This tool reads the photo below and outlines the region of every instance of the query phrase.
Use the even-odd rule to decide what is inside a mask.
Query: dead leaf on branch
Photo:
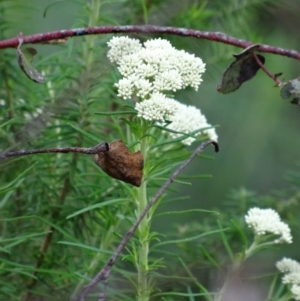
[[[291,80],[286,83],[283,84],[281,88],[280,94],[283,99],[287,99],[291,97],[294,97],[291,101],[292,104],[300,105],[300,77],[297,78],[292,80]]]
[[[32,47],[25,48],[22,52],[21,47],[21,43],[22,45],[21,41],[18,47],[17,52],[18,62],[21,69],[26,75],[29,78],[33,81],[39,83],[43,83],[45,80],[44,76],[35,69],[31,64],[34,58],[34,57],[37,53],[36,49]]]
[[[133,153],[129,151],[127,146],[124,144],[122,140],[117,140],[109,143],[109,151],[96,154],[94,158],[96,163],[105,173],[114,178],[133,185],[139,187],[141,184],[143,173],[144,162],[143,157],[140,151]]]
[[[217,88],[218,92],[225,94],[230,93],[238,89],[245,81],[249,80],[255,76],[257,72],[260,68],[252,54],[256,50],[260,47],[257,44],[256,45],[252,45],[244,50],[244,51],[238,54],[234,54],[235,61],[231,63],[224,73],[221,84]],[[265,59],[262,55],[256,54],[261,63],[263,64],[265,63]]]

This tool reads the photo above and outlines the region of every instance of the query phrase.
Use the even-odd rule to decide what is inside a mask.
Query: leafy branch
[[[164,192],[175,179],[188,164],[207,146],[212,144],[215,148],[215,152],[219,152],[219,146],[217,142],[211,140],[202,143],[190,156],[189,158],[182,163],[162,186],[155,195],[149,202],[143,211],[139,216],[128,232],[124,236],[124,237],[116,249],[114,253],[109,259],[104,266],[100,271],[89,284],[84,287],[81,292],[77,298],[73,299],[73,301],[84,301],[86,297],[93,288],[99,283],[106,280],[109,276],[112,268],[114,264],[125,247],[133,235],[135,231],[152,206],[157,202]]]
[[[135,231],[152,206],[155,204],[169,186],[181,172],[205,147],[211,144],[215,146],[215,152],[220,151],[217,142],[211,140],[203,143],[194,151],[188,159],[183,162],[158,191],[148,204],[130,229],[126,234],[114,253],[101,270],[89,284],[83,288],[78,297],[73,300],[76,301],[84,301],[89,292],[100,282],[107,279],[109,277],[112,267],[133,235]],[[0,155],[0,159],[6,159],[6,158],[43,153],[65,153],[72,152],[76,153],[95,154],[101,152],[105,152],[109,151],[109,145],[105,142],[94,147],[88,148],[72,147],[58,148],[38,149],[26,151],[20,151],[5,153]],[[52,237],[53,228],[50,228],[50,233],[46,237],[42,245],[40,258],[35,267],[40,267],[45,252]],[[36,284],[34,280],[31,284],[32,285]],[[27,295],[24,300],[27,300]]]
[[[260,55],[256,55],[255,52],[260,52],[271,53],[300,60],[300,53],[294,50],[281,48],[263,44],[256,44],[246,40],[238,39],[220,32],[216,32],[202,31],[184,28],[168,27],[148,25],[146,26],[107,26],[79,28],[55,31],[25,36],[21,32],[17,37],[0,41],[0,49],[4,48],[17,47],[18,60],[20,67],[27,76],[32,80],[40,83],[44,82],[44,76],[32,67],[30,63],[37,51],[33,48],[27,48],[22,51],[20,47],[24,44],[35,43],[60,43],[67,40],[67,38],[79,36],[121,33],[168,34],[209,40],[243,48],[244,51],[234,56],[236,60],[225,70],[221,83],[217,89],[220,93],[230,93],[236,90],[246,81],[251,79],[257,72],[260,68],[273,80],[281,90],[280,94],[282,98],[287,98],[294,97],[291,103],[300,105],[299,97],[300,93],[298,86],[298,78],[287,82],[281,82],[278,78],[282,73],[273,74],[264,66],[265,58]]]

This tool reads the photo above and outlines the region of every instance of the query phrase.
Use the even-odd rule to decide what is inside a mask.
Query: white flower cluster
[[[245,217],[245,220],[249,227],[253,229],[256,235],[260,236],[264,235],[269,234],[279,235],[280,237],[273,242],[275,243],[292,243],[292,238],[290,229],[288,225],[281,221],[280,217],[277,212],[272,209],[267,209],[251,208]]]
[[[300,300],[300,285],[292,285],[291,290],[292,293],[294,298],[296,299],[294,300]]]
[[[131,39],[127,37],[113,37],[108,43],[109,48],[110,46],[110,50],[108,53],[108,58],[109,58],[111,62],[119,62],[124,56],[129,55],[139,51],[141,49],[141,45],[138,39]]]
[[[172,122],[166,127],[172,130],[179,132],[179,133],[175,133],[169,132],[167,133],[173,138],[177,138],[182,136],[181,132],[187,134],[198,130],[200,130],[192,135],[195,136],[200,136],[201,132],[201,129],[211,127],[211,125],[207,123],[206,117],[203,115],[199,109],[193,106],[190,106],[177,102],[178,111],[172,116],[168,119]],[[202,131],[205,134],[211,139],[217,141],[217,135],[215,129],[211,128]],[[181,142],[186,145],[190,145],[196,139],[192,137],[188,137]]]
[[[283,273],[299,273],[300,275],[300,265],[297,261],[287,258],[283,258],[282,260],[277,262],[276,265],[277,268]]]
[[[142,117],[146,120],[154,120],[161,121],[168,120],[175,114],[178,109],[178,102],[173,99],[169,98],[168,98],[163,94],[158,92],[151,94],[150,98],[136,104],[135,108],[138,112],[138,117]]]
[[[134,94],[144,99],[149,97],[152,92],[175,91],[190,86],[197,90],[202,80],[201,76],[205,69],[205,65],[201,59],[182,50],[180,51],[174,48],[167,40],[157,39],[149,40],[142,45],[138,40],[127,37],[113,37],[108,43],[109,48],[108,57],[111,62],[117,63],[118,69],[124,78],[119,81],[116,85],[118,88],[118,95],[124,99],[129,98]]]
[[[205,69],[205,65],[202,60],[189,53],[175,49],[168,40],[158,39],[148,40],[142,45],[138,40],[127,37],[114,37],[108,43],[109,48],[108,57],[112,63],[116,63],[119,71],[123,77],[115,84],[118,89],[118,96],[127,99],[135,95],[143,101],[135,103],[135,108],[137,111],[137,116],[146,120],[160,122],[171,121],[167,128],[180,133],[176,133],[166,132],[173,138],[181,137],[182,133],[187,134],[194,132],[192,136],[197,136],[203,133],[213,140],[217,140],[217,136],[215,130],[208,124],[204,115],[195,107],[182,104],[175,100],[162,94],[169,91],[175,92],[177,90],[190,86],[197,90],[202,80],[201,76]],[[188,137],[182,141],[185,145],[189,145],[196,139],[192,137]],[[205,130],[201,131],[202,128],[211,128]]]
[[[300,265],[297,261],[287,258],[283,258],[282,260],[276,263],[276,266],[279,270],[280,271],[285,274],[282,279],[283,284],[288,284],[295,300],[300,300]]]
[[[178,138],[183,136],[183,134],[188,134],[193,133],[192,137],[188,137],[181,142],[186,145],[191,145],[191,143],[197,139],[193,138],[198,136],[202,133],[208,136],[208,138],[217,141],[217,135],[214,128],[211,128],[211,125],[207,123],[206,117],[201,112],[199,109],[193,106],[189,106],[182,104],[174,99],[168,98],[163,93],[156,92],[151,95],[150,98],[136,104],[135,107],[138,113],[137,117],[141,117],[146,120],[154,120],[162,122],[167,120],[172,122],[166,127],[175,132],[170,132],[166,131],[171,138]],[[202,130],[203,128],[207,128],[206,130]]]

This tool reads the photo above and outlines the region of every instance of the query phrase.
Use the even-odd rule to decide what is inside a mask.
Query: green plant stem
[[[246,260],[247,259],[259,250],[268,246],[270,246],[274,245],[274,241],[271,241],[263,243],[263,242],[266,238],[266,236],[263,236],[262,238],[258,236],[255,236],[255,238],[252,244],[245,252],[244,259],[242,260]]]
[[[250,246],[245,252],[244,256],[243,261],[250,257],[254,252],[256,250],[257,244],[255,240],[254,241]]]
[[[139,243],[138,262],[138,301],[149,301],[149,293],[150,291],[148,285],[148,272],[149,268],[148,264],[149,242],[149,234],[150,222],[148,214],[147,214],[140,224],[138,228]],[[142,183],[138,191],[138,210],[137,214],[140,215],[144,210],[147,205],[147,187],[145,179],[145,175],[144,173]],[[141,151],[143,155],[144,159],[144,164],[145,166],[147,155],[147,149],[148,147],[147,142],[148,140],[145,136],[141,141]]]
[[[85,53],[85,58],[87,69],[91,68],[94,60],[94,49],[95,43],[97,36],[91,36],[86,38]],[[92,0],[90,5],[89,6],[89,19],[88,26],[91,27],[96,26],[98,22],[99,18],[101,4],[101,0]]]

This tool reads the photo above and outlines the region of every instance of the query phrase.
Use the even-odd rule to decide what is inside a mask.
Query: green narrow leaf
[[[203,291],[206,296],[207,294],[207,299],[210,301],[212,301],[211,293],[209,293],[205,287],[200,283],[198,282],[196,277],[193,274],[189,268],[182,259],[181,257],[178,257],[178,259],[186,272],[194,282],[199,289]]]
[[[231,248],[227,240],[225,234],[224,236],[224,231],[221,231],[220,233],[222,241],[224,245],[231,260],[234,261],[234,256]],[[219,228],[222,229],[220,222],[218,221]]]
[[[42,221],[46,224],[51,226],[52,227],[60,233],[65,236],[74,241],[78,240],[73,236],[61,227],[54,223],[40,216],[33,216],[36,218],[41,221]]]
[[[96,209],[102,208],[102,207],[110,205],[124,201],[128,201],[128,199],[126,198],[119,198],[121,199],[116,199],[103,202],[89,206],[78,211],[68,216],[67,215],[67,219],[69,219],[76,216],[86,212],[89,211]]]
[[[200,234],[192,237],[182,238],[184,239],[171,240],[159,243],[153,246],[153,248],[155,248],[162,245],[173,244],[185,242],[190,241],[204,237],[210,235],[226,231],[229,228],[226,228],[224,229],[209,231],[205,233]]]
[[[116,115],[123,115],[132,114],[136,115],[137,114],[136,111],[117,111],[115,112],[94,112],[94,114],[99,115],[107,116]]]
[[[190,301],[195,301],[194,295],[192,295],[193,293],[189,285],[187,288],[187,291],[190,297],[189,298]]]
[[[0,246],[0,252],[9,253],[11,252],[5,248],[4,248]]]
[[[0,187],[0,193],[6,193],[2,199],[0,203],[0,208],[1,208],[6,204],[10,197],[14,192],[16,188],[20,186],[20,185],[24,180],[24,178],[22,179],[15,185],[3,190]]]
[[[34,215],[29,215],[27,216],[22,216],[11,218],[1,218],[0,221],[9,221],[7,222],[12,221],[23,220],[23,219],[27,220],[25,219],[32,219],[37,217]]]
[[[85,136],[86,137],[93,141],[97,143],[99,143],[99,138],[98,138],[95,136],[76,126],[70,123],[68,123],[68,125]]]
[[[0,187],[0,193],[11,187],[16,183],[18,183],[20,179],[34,167],[37,163],[36,161],[34,164],[33,164],[23,172],[15,179],[10,183],[4,186]]]
[[[15,242],[20,243],[20,241],[25,241],[23,240],[31,238],[33,237],[42,236],[46,234],[53,232],[51,231],[44,231],[40,233],[33,233],[19,237],[15,237],[6,239],[2,239],[1,242],[2,243],[4,243],[12,241],[15,243]]]
[[[0,129],[1,128],[11,123],[13,120],[11,120],[13,119],[9,120],[6,122],[0,125]]]
[[[197,140],[197,138],[199,138],[199,136],[194,136],[197,134],[206,130],[213,128],[215,128],[215,126],[200,128],[189,133],[185,133],[173,130],[166,127],[161,126],[157,125],[152,126],[155,127],[164,131],[182,135],[177,138],[172,139],[152,145],[151,148],[152,149],[166,145],[175,143],[180,142],[185,139],[191,137]],[[201,140],[201,138],[197,141],[205,140],[202,138]]]
[[[163,296],[179,296],[188,297],[192,296],[188,293],[170,292],[165,292],[163,293],[159,293],[151,295],[154,297]],[[191,295],[196,296],[205,296],[208,294],[206,293],[194,293]]]
[[[248,240],[247,237],[244,232],[242,228],[241,230],[241,226],[240,228],[239,225],[233,220],[231,220],[231,223],[233,226],[238,232],[242,240],[244,247],[245,248],[246,248],[248,244]]]
[[[167,215],[175,214],[179,214],[194,213],[198,212],[203,213],[207,213],[215,215],[220,215],[219,212],[215,211],[206,210],[202,209],[189,209],[191,210],[180,211],[176,211],[166,212],[158,214],[153,217],[154,218]]]
[[[64,241],[58,241],[59,244],[61,244],[65,245],[79,248],[89,250],[94,252],[106,254],[111,255],[114,253],[112,251],[104,250],[94,247],[79,243],[75,243]]]
[[[211,253],[204,248],[205,247],[200,246],[200,248],[205,257],[206,257],[213,266],[219,269],[220,269],[220,267],[219,263],[215,260],[214,260],[210,254]]]

